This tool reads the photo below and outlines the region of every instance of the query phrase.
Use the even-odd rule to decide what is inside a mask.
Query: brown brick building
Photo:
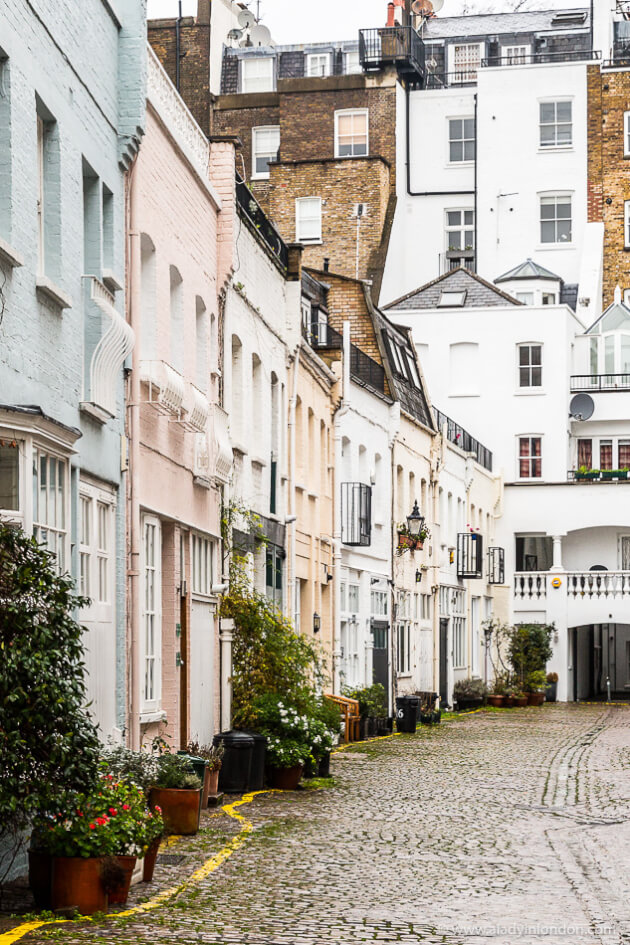
[[[361,53],[359,41],[295,46],[224,48],[221,75],[221,95],[213,96],[209,87],[207,58],[211,54],[209,0],[201,0],[197,18],[187,17],[180,22],[180,92],[202,128],[211,136],[238,137],[242,146],[237,156],[237,173],[250,184],[251,190],[287,242],[299,241],[305,245],[304,263],[321,269],[327,259],[332,270],[345,275],[373,281],[373,299],[378,299],[396,203],[396,108],[400,61],[407,56],[408,27],[401,28],[402,43],[384,61],[371,64],[371,71],[364,71],[366,45]],[[176,78],[175,20],[149,21],[148,39],[172,80]],[[381,30],[373,30],[379,51],[388,52]]]
[[[616,285],[621,287],[626,302],[630,296],[630,206],[625,204],[630,200],[630,71],[621,67],[617,68],[611,63],[604,66],[594,65],[588,68],[588,222],[604,222],[603,274],[603,308],[612,303]]]

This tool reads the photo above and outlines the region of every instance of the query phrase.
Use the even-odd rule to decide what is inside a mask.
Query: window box
[[[579,470],[575,472],[575,479],[583,481],[586,480],[599,480],[601,475],[599,470],[595,470],[581,471]]]
[[[623,469],[621,470],[602,470],[601,475],[602,481],[607,481],[627,479],[628,477],[628,470]]]

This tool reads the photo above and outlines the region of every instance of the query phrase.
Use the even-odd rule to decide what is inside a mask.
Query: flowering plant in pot
[[[547,683],[546,674],[544,670],[537,670],[532,672],[527,676],[526,683],[526,689],[528,697],[528,705],[542,705],[545,699],[545,691]]]
[[[267,758],[270,769],[270,780],[272,787],[284,790],[294,790],[302,777],[305,765],[311,756],[310,749],[306,743],[293,738],[282,738],[268,733]]]
[[[276,694],[268,694],[256,700],[257,730],[266,737],[268,742],[266,759],[272,785],[284,789],[292,789],[296,787],[302,775],[305,765],[310,762],[314,766],[316,761],[312,751],[315,744],[319,745],[324,728],[319,721],[286,702]]]
[[[157,768],[155,778],[150,790],[149,798],[151,807],[160,806],[166,833],[181,835],[196,834],[199,828],[201,780],[190,769],[188,759],[164,749],[162,744],[160,752],[157,756]]]
[[[464,710],[478,707],[482,705],[485,699],[487,692],[486,684],[481,679],[475,678],[467,678],[456,682],[453,689],[453,697],[456,702],[460,710]]]
[[[546,701],[551,702],[556,702],[557,698],[557,692],[558,674],[555,672],[551,672],[547,674],[546,681],[547,682],[546,689]]]

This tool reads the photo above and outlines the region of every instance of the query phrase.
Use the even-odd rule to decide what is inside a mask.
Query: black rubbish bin
[[[400,696],[396,698],[396,726],[398,732],[409,733],[415,733],[417,720],[419,711],[419,698],[414,696]]]
[[[240,731],[232,730],[214,735],[213,745],[217,746],[222,743],[225,749],[219,776],[218,790],[227,793],[243,793],[248,790],[254,745],[254,740],[252,736]]]
[[[243,732],[253,739],[254,743],[251,766],[248,786],[248,790],[252,791],[257,790],[262,790],[264,786],[264,779],[267,743],[267,738],[261,734],[250,731]]]

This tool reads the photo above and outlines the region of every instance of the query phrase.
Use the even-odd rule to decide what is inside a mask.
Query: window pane
[[[558,102],[556,105],[556,118],[558,122],[570,122],[572,117],[572,102]]]
[[[541,365],[541,346],[536,345],[530,347],[531,364],[535,365]]]
[[[461,225],[461,211],[447,211],[447,220],[448,226],[457,226]]]
[[[19,451],[17,445],[0,445],[0,508],[7,510],[19,510]]]
[[[552,222],[541,222],[541,242],[546,243],[551,243],[555,242],[555,224]]]
[[[620,469],[630,468],[630,440],[619,440],[619,461],[618,465]]]
[[[540,103],[540,116],[541,122],[550,122],[554,121],[555,115],[555,103]]]
[[[531,370],[532,386],[536,387],[540,387],[542,383],[542,373],[540,367],[533,367]]]
[[[613,456],[612,445],[612,441],[608,440],[600,440],[600,469],[605,470],[609,470],[613,468],[612,462]]]
[[[475,145],[474,141],[464,141],[464,150],[463,161],[470,161],[474,160],[475,149]]]
[[[462,161],[463,159],[464,151],[462,142],[451,142],[450,147],[450,158],[451,162]]]
[[[588,439],[578,439],[578,467],[584,466],[588,469],[592,469],[592,440]]]
[[[473,118],[464,120],[464,137],[468,139],[474,138],[475,134],[475,123]]]

